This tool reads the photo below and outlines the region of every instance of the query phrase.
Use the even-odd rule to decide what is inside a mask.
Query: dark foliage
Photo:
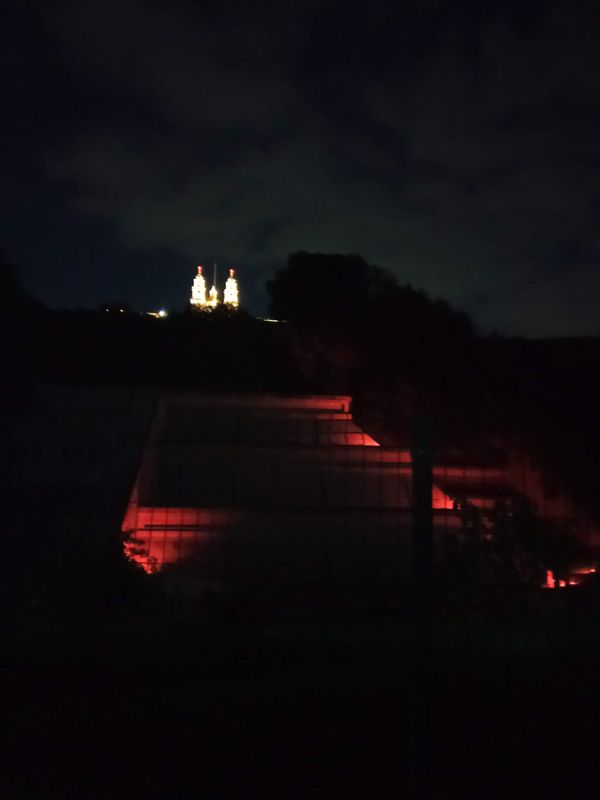
[[[350,391],[360,404],[367,393],[376,396],[381,407],[387,395],[402,396],[404,403],[409,402],[406,414],[428,411],[442,418],[453,405],[440,402],[442,395],[461,394],[464,398],[466,377],[477,370],[473,365],[473,328],[467,316],[453,309],[443,301],[430,299],[426,293],[409,286],[399,286],[393,276],[377,267],[370,265],[359,256],[300,252],[290,256],[287,267],[279,272],[267,285],[271,300],[271,314],[289,320],[296,335],[295,352],[306,374],[317,389]]]
[[[462,529],[455,534],[446,535],[438,569],[438,588],[441,601],[447,606],[469,611],[481,612],[517,608],[525,601],[527,590],[538,592],[548,569],[552,569],[556,578],[566,578],[574,559],[582,553],[583,546],[572,533],[553,523],[540,519],[525,501],[499,502],[494,508],[484,512],[468,503],[457,503],[461,513]]]
[[[267,282],[267,288],[270,298],[270,316],[304,326],[337,325],[356,321],[365,311],[370,301],[392,288],[396,284],[393,276],[381,269],[368,264],[358,255],[325,254],[321,253],[311,254],[301,251],[289,256],[287,266],[276,273],[273,279]]]

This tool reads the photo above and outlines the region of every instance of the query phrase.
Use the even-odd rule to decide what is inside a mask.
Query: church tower
[[[217,268],[215,263],[214,268],[213,284],[209,292],[209,298],[207,302],[208,308],[212,309],[216,308],[219,302],[218,296],[218,292],[216,286],[216,276]]]
[[[193,282],[190,302],[193,308],[200,310],[207,308],[206,283],[203,274],[203,269],[200,264],[197,268],[197,274]]]
[[[239,294],[237,281],[235,277],[235,269],[230,269],[228,278],[225,285],[223,302],[231,308],[239,308]]]

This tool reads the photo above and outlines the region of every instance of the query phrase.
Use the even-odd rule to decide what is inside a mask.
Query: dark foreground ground
[[[2,663],[3,798],[205,798],[215,800],[250,798],[410,798],[412,682],[406,625],[401,619],[296,621],[288,623],[236,622],[198,616],[105,633],[97,630],[39,631],[16,637]],[[596,619],[558,618],[493,623],[447,621],[439,625],[432,668],[427,755],[431,798],[555,798],[599,796],[600,666]]]

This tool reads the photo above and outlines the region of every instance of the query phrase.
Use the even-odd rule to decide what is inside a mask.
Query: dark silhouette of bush
[[[551,570],[557,579],[566,579],[570,567],[585,551],[584,545],[571,532],[557,524],[539,518],[528,503],[522,500],[498,502],[493,508],[484,511],[465,502],[457,502],[463,529],[445,535],[443,546],[437,569],[437,584],[440,603],[446,607],[475,612],[516,610],[526,602],[528,591],[541,589],[547,570]]]

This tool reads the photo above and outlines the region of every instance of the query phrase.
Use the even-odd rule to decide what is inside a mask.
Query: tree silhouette
[[[314,387],[329,390],[348,390],[357,396],[377,384],[385,394],[399,381],[404,385],[410,384],[423,405],[428,397],[438,396],[440,383],[460,383],[460,376],[469,362],[469,350],[474,334],[468,316],[454,310],[445,302],[431,299],[427,294],[408,285],[399,286],[394,276],[381,268],[371,265],[358,255],[348,255],[298,252],[290,255],[286,268],[278,271],[267,285],[271,316],[289,321],[297,334],[296,350],[302,363],[309,366]]]
[[[311,254],[302,251],[289,255],[286,268],[278,271],[272,280],[267,282],[267,288],[270,298],[269,312],[272,317],[299,324],[339,323],[349,319],[355,319],[362,314],[370,301],[395,286],[395,278],[382,269],[368,264],[361,256],[317,253]]]
[[[441,602],[471,610],[507,609],[518,604],[523,599],[524,591],[541,587],[547,572],[550,568],[557,577],[566,578],[570,567],[585,551],[583,543],[564,527],[537,516],[525,500],[499,501],[493,508],[484,511],[464,501],[456,501],[462,524],[460,532],[446,535],[442,554],[438,568],[438,587]]]

